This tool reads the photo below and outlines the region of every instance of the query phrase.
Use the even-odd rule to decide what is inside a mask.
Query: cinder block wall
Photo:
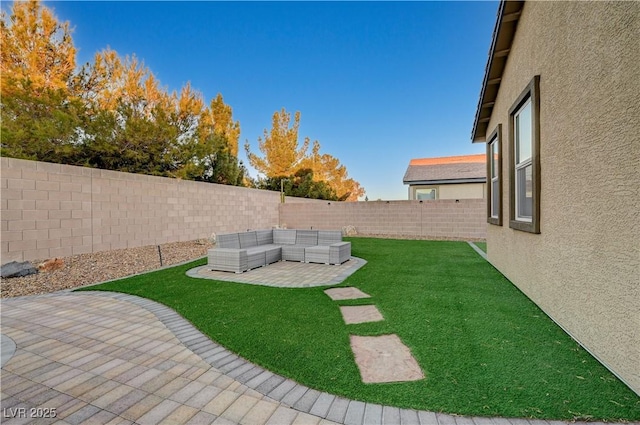
[[[101,251],[207,238],[213,233],[231,232],[285,225],[290,228],[339,229],[347,225],[354,225],[360,234],[377,235],[399,235],[440,239],[485,239],[485,200],[448,200],[423,202],[407,201],[341,203],[287,197],[285,204],[280,204],[280,194],[275,192],[56,164],[0,157],[0,182],[1,262],[47,259]]]
[[[464,200],[406,201],[333,202],[320,201],[301,203],[286,203],[280,205],[280,222],[290,228],[338,229],[348,225],[354,226],[359,234],[370,235],[393,235],[440,239],[460,239],[469,240],[484,239],[486,235],[486,199],[468,199]]]
[[[36,260],[116,249],[206,238],[213,232],[219,233],[271,227],[279,224],[278,207],[280,200],[279,193],[274,192],[150,176],[0,157],[1,221],[1,260],[3,264],[9,261]]]

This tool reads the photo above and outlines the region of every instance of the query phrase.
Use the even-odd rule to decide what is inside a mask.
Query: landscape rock
[[[37,274],[38,270],[28,261],[22,262],[12,261],[12,262],[2,265],[0,275],[3,278],[21,277],[26,276],[33,274]]]
[[[57,270],[64,268],[65,264],[64,260],[61,258],[55,258],[44,261],[44,262],[39,264],[38,266],[38,270],[43,272],[47,272]]]
[[[358,234],[357,230],[356,230],[355,226],[351,225],[346,225],[348,226],[343,226],[342,231],[344,236],[354,236]]]
[[[26,276],[3,280],[0,289],[0,297],[5,298],[50,293],[115,279],[138,273],[154,270],[160,267],[157,244],[148,246],[82,254],[58,259],[57,264],[64,262],[64,267],[43,273],[39,273]],[[213,246],[207,239],[202,240],[170,243],[161,245],[161,249],[164,266],[172,265],[206,256],[207,250]],[[34,263],[41,263],[42,259]]]

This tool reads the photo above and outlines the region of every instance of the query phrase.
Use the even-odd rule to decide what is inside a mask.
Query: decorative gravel
[[[64,258],[64,267],[58,270],[43,272],[29,276],[5,279],[1,280],[0,294],[2,298],[41,294],[54,292],[119,278],[160,268],[160,258],[157,245],[123,249],[78,255]],[[171,265],[200,258],[207,254],[207,250],[213,246],[207,239],[185,242],[179,242],[160,245],[163,266]],[[45,260],[33,261],[35,267]]]

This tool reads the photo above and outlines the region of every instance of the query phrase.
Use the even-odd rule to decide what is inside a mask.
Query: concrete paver
[[[356,324],[381,321],[385,319],[384,318],[375,305],[363,305],[361,306],[341,306],[339,307],[346,324]]]
[[[331,299],[335,301],[342,300],[350,300],[355,299],[370,298],[370,295],[363,292],[359,289],[354,287],[340,287],[338,288],[331,288],[324,291]]]
[[[352,351],[354,352],[356,363],[360,371],[363,382],[368,383],[377,383],[424,380],[424,374],[408,348],[402,342],[396,334],[378,336],[361,336],[351,335],[350,338]]]

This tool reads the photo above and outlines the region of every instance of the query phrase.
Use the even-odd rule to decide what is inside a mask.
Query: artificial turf
[[[192,278],[185,275],[187,269],[203,264],[205,260],[86,288],[124,292],[158,301],[174,309],[214,340],[248,360],[312,388],[353,399],[393,406],[466,415],[539,418],[550,419],[640,420],[640,398],[576,343],[514,286],[464,242],[417,241],[352,238],[352,255],[368,260],[367,264],[340,286],[354,286],[372,296],[368,299],[335,302],[323,293],[324,287],[292,289],[276,288]],[[349,335],[380,335],[396,333],[410,349],[426,375],[424,380],[402,383],[362,384],[349,343]],[[375,304],[384,317],[385,321],[345,326],[338,305]]]

